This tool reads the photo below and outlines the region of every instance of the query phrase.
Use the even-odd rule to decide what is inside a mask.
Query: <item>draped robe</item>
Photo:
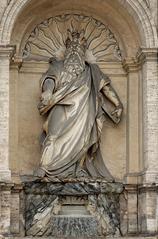
[[[54,81],[54,88],[52,94],[52,103],[51,107],[48,107],[44,114],[48,117],[44,125],[45,133],[45,138],[43,142],[43,147],[40,168],[43,169],[48,178],[55,177],[62,177],[75,176],[78,168],[84,166],[84,168],[91,177],[103,177],[108,180],[113,180],[113,178],[106,167],[103,161],[100,150],[99,142],[103,124],[105,111],[104,107],[106,98],[103,94],[102,90],[105,85],[110,84],[110,80],[106,75],[102,73],[98,66],[94,64],[90,64],[86,63],[85,70],[80,75],[72,76],[64,70],[64,65],[63,61],[54,61],[50,66],[47,72],[41,80],[41,86],[42,92],[48,79]]]

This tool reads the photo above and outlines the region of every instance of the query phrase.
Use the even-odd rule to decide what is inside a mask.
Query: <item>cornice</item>
[[[11,60],[11,68],[15,68],[20,69],[22,65],[23,61],[22,57],[18,56],[17,57],[15,53]]]
[[[122,63],[123,67],[126,72],[126,73],[133,72],[137,72],[141,67],[140,61],[139,63],[136,57],[131,57],[133,58],[125,58]]]
[[[136,72],[141,69],[142,65],[146,62],[158,62],[158,48],[146,48],[140,47],[135,57],[127,58],[124,59],[122,63],[123,67],[127,73],[132,72]]]
[[[13,55],[14,56],[16,49],[17,48],[13,45],[0,45],[0,57],[9,57],[7,58],[12,59]]]
[[[157,61],[158,63],[158,49],[157,47],[153,48],[143,48],[143,47],[139,49],[137,53],[136,58],[138,59],[138,63],[139,61],[142,65],[144,62],[150,61],[151,62],[155,62]]]

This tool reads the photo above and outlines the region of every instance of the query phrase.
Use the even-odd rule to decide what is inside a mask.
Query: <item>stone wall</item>
[[[141,239],[143,235],[155,238],[158,233],[158,203],[157,187],[158,179],[158,166],[157,162],[158,154],[158,77],[157,55],[158,49],[157,24],[157,0],[113,0],[93,1],[71,0],[62,1],[50,0],[14,0],[10,1],[0,0],[0,123],[0,235],[25,238],[25,196],[21,176],[30,175],[39,162],[40,152],[38,137],[43,120],[39,117],[36,107],[38,100],[39,91],[38,80],[48,67],[47,62],[25,62],[22,58],[22,51],[32,30],[47,17],[50,17],[65,13],[74,13],[92,16],[109,26],[116,37],[122,51],[123,59],[121,63],[108,61],[102,66],[102,70],[111,77],[113,84],[119,93],[124,106],[124,112],[122,121],[119,127],[115,128],[108,120],[104,127],[102,137],[102,152],[107,165],[116,179],[124,184],[124,190],[120,196],[120,227],[124,237],[134,236]]]
[[[103,226],[103,232],[111,238],[113,233],[115,234],[115,238],[120,235],[126,238],[132,236],[143,238],[143,236],[152,238],[156,238],[158,225],[156,213],[158,209],[157,199],[158,201],[157,185],[123,185],[116,183],[90,183],[84,182],[84,187],[82,182],[77,181],[73,186],[73,192],[71,186],[72,182],[57,182],[52,185],[52,183],[29,183],[16,185],[8,183],[1,183],[0,205],[1,225],[0,231],[1,235],[22,238],[27,234],[27,236],[37,234],[36,238],[44,233],[48,224],[48,222],[51,223],[49,216],[53,216],[59,218],[65,217],[73,218],[75,210],[75,204],[80,206],[82,208],[87,199],[85,198],[89,195],[89,200],[91,200],[92,195],[99,195],[101,201],[104,194],[105,196],[105,205],[104,212],[98,208],[99,215],[94,209],[93,200],[89,205],[87,209],[91,211],[92,215],[91,217],[98,218]],[[71,204],[74,208],[71,212],[71,216],[62,210],[60,214],[62,204],[66,205],[70,205],[69,199],[71,199]],[[79,238],[82,238],[82,234],[87,233],[88,238],[103,238],[100,236],[93,235],[92,230],[90,231],[83,230]],[[83,209],[77,212],[78,217],[80,217],[80,220],[87,215],[87,221],[90,216],[86,212],[86,207],[83,214]],[[57,202],[57,197],[62,198],[63,202]],[[48,210],[53,210],[53,214],[48,213]],[[53,206],[49,207],[52,199]],[[110,224],[104,224],[111,220]],[[62,225],[60,225],[60,230],[62,230]],[[73,196],[73,204],[71,198]],[[62,238],[60,234],[58,238]],[[63,195],[68,195],[67,198]],[[39,221],[42,217],[42,222]],[[114,227],[115,223],[118,226]]]

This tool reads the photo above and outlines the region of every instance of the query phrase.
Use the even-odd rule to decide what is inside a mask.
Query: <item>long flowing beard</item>
[[[69,72],[70,74],[77,75],[77,76],[81,74],[84,71],[85,67],[85,61],[80,55],[78,52],[72,52],[68,54],[67,54],[64,62],[64,66],[65,70]]]

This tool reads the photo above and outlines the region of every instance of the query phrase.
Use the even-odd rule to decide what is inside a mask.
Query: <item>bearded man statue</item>
[[[100,138],[105,116],[107,114],[114,123],[119,123],[122,112],[122,105],[115,91],[111,85],[110,80],[99,68],[96,64],[90,64],[85,61],[86,45],[86,40],[83,35],[83,32],[80,33],[76,31],[70,33],[70,31],[65,44],[66,48],[64,60],[50,59],[50,66],[48,70],[41,80],[41,99],[38,107],[40,114],[46,116],[46,120],[43,127],[42,154],[39,168],[36,173],[36,176],[50,180],[56,177],[62,178],[69,177],[82,177],[103,178],[109,181],[114,179],[106,167],[102,158],[100,147]],[[113,112],[107,112],[106,106],[108,100],[114,107]]]

